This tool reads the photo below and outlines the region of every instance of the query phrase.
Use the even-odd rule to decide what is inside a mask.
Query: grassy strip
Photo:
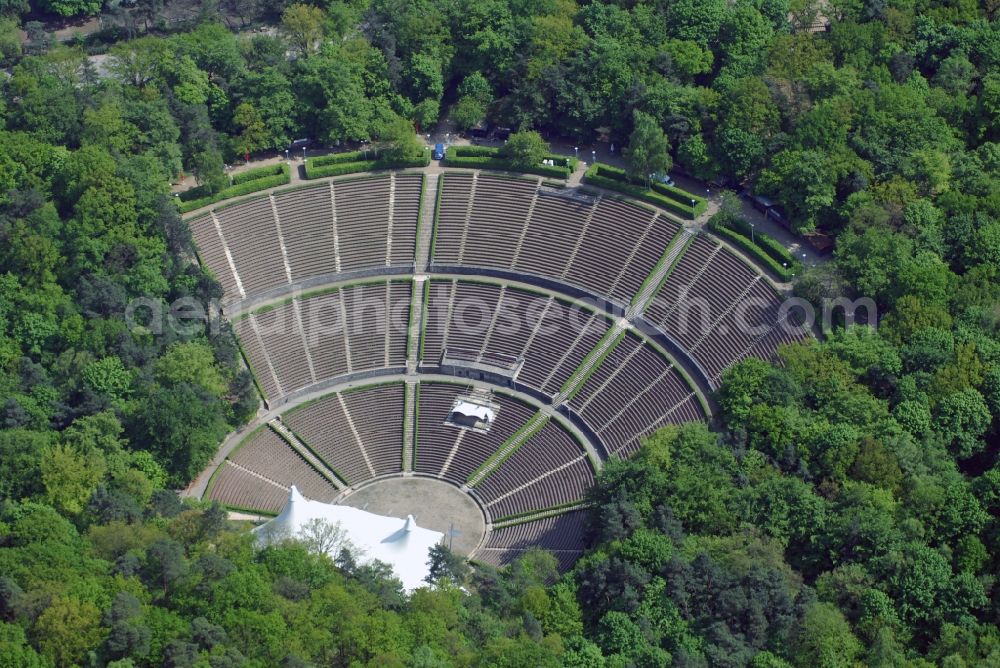
[[[434,258],[438,231],[439,227],[439,219],[442,193],[443,189],[445,174],[441,174],[438,180],[437,186],[437,190],[435,198],[435,207],[433,220],[432,235],[428,260],[428,264],[432,263]]]
[[[289,184],[291,179],[289,164],[281,162],[278,173],[249,180],[243,180],[231,186],[213,194],[193,199],[184,198],[187,193],[191,193],[197,189],[190,190],[178,197],[178,207],[181,213],[185,213],[227,199]],[[196,193],[187,197],[196,196]]]
[[[672,239],[664,251],[660,259],[647,276],[640,287],[636,292],[629,305],[635,305],[637,299],[648,286],[649,283],[660,270],[662,267],[675,244],[680,243],[681,229]],[[663,283],[672,271],[672,266],[658,286],[652,296],[658,293]],[[682,249],[678,255],[674,260],[675,265],[681,258],[686,250]],[[689,245],[691,237],[685,243]]]
[[[800,262],[794,258],[788,250],[778,242],[762,232],[754,232],[745,220],[740,219],[734,227],[722,226],[714,218],[708,222],[709,229],[717,235],[729,241],[745,251],[769,270],[784,281],[790,281],[795,273],[801,273],[802,267]]]
[[[236,512],[240,512],[268,517],[277,517],[279,513],[250,508],[229,504],[219,504],[223,507],[230,511]]]
[[[315,471],[319,475],[325,479],[327,478],[322,472],[318,470],[307,460],[297,452],[297,447],[280,431],[269,422],[267,426],[291,448],[292,448],[304,463]],[[342,482],[347,482],[345,478],[300,437],[295,433],[296,437],[309,452],[327,467],[330,472]],[[285,427],[292,431],[287,425]]]
[[[408,317],[408,324],[406,342],[406,348],[405,355],[408,362],[409,360],[412,349],[412,339],[414,334],[415,318],[415,307],[414,303],[416,294],[415,288],[416,282],[411,280],[411,302]]]
[[[406,471],[406,456],[405,425],[404,423],[403,434],[403,441],[401,445],[401,461],[400,470],[401,472]],[[407,398],[410,392],[409,384],[403,383],[404,395],[403,399],[404,403],[403,411],[404,415],[403,418],[405,422],[409,419],[406,412]]]
[[[418,242],[420,237],[421,229],[423,222],[423,218],[422,214],[425,197],[426,174],[422,173],[420,175],[420,192],[418,200],[418,209],[417,220],[414,239],[414,267],[416,267],[416,255]]]
[[[290,432],[294,434],[297,439],[305,446],[307,450],[321,462],[339,479],[348,486],[351,486],[351,482],[334,467],[322,457],[318,455],[315,449],[300,435],[286,425]],[[272,430],[277,434],[294,450],[296,449],[285,437],[272,427]],[[325,479],[325,476],[314,468],[308,461],[303,458],[296,452],[297,455],[319,475]]]
[[[414,387],[415,391],[414,408],[413,445],[411,456],[411,460],[410,471],[415,470],[417,455],[417,449],[419,430],[420,408],[420,384],[418,383]]]
[[[704,199],[688,194],[686,204],[676,200],[673,191],[678,189],[671,189],[671,195],[667,195],[662,189],[671,188],[662,184],[654,184],[662,188],[650,188],[632,183],[620,177],[624,171],[597,162],[589,168],[584,176],[584,181],[589,184],[621,192],[637,199],[645,201],[672,212],[684,218],[693,220],[707,209],[707,203]]]
[[[248,434],[244,436],[233,450],[227,455],[226,460],[230,459],[252,438],[263,429],[267,427],[267,423],[260,425]]]
[[[418,365],[424,358],[425,347],[426,339],[426,331],[429,312],[429,293],[431,280],[424,280],[424,285],[422,303],[421,327],[419,349],[419,354]]]
[[[228,458],[219,464],[213,472],[206,486],[206,488],[202,496],[202,499],[208,499],[213,488],[216,482],[216,479],[222,469],[225,465]]]
[[[543,419],[533,424],[534,420],[540,414],[539,410],[530,420],[523,425],[510,437],[503,442],[491,456],[469,475],[466,481],[471,485],[471,481],[483,470],[490,467],[495,471],[511,456],[530,440],[532,436],[536,433],[548,422],[548,418]],[[501,451],[510,443],[523,436],[525,436],[519,445],[503,455],[498,457],[497,453]],[[493,471],[482,478],[481,482],[489,478]]]
[[[391,169],[398,169],[414,167],[426,167],[430,162],[430,149],[425,149],[421,157],[409,159],[357,159],[360,152],[333,155],[307,159],[305,165],[305,178],[309,180],[345,174]]]
[[[535,516],[545,514],[545,516],[537,519],[546,519],[554,515],[547,514],[552,513],[556,515],[564,514],[556,511],[582,505],[584,500],[569,502],[531,511],[527,511],[507,516],[496,518],[493,521],[494,526],[498,523],[505,522],[504,526],[498,528],[505,528],[533,521]]]
[[[264,390],[263,387],[258,378],[257,373],[250,361],[249,357],[246,353],[239,338],[234,331],[232,333],[234,341],[236,342],[238,350],[251,374],[253,382],[258,392],[265,402],[269,400]]]
[[[627,330],[623,329],[616,337],[614,341],[599,357],[595,359],[593,364],[582,379],[576,383],[576,388],[573,393],[567,396],[567,401],[573,398],[585,384],[593,373],[602,365],[607,356],[611,354],[625,337]],[[595,353],[597,347],[600,347],[600,341],[596,347],[587,356],[565,382],[559,392],[564,392],[572,381],[580,369],[584,367]],[[611,335],[610,330],[606,336]]]

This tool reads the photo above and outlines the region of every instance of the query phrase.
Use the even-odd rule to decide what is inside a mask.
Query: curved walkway
[[[378,375],[325,386],[321,388],[301,393],[289,401],[273,409],[259,411],[255,419],[228,435],[210,462],[187,488],[180,492],[180,496],[200,499],[204,495],[209,481],[216,470],[243,439],[259,427],[300,405],[335,392],[341,392],[374,383],[414,381],[415,375],[401,373],[388,375]],[[590,439],[570,420],[551,406],[540,401],[532,395],[509,387],[503,387],[477,380],[473,380],[458,376],[432,373],[420,373],[419,382],[446,382],[453,383],[457,380],[474,387],[489,389],[512,396],[532,406],[549,418],[557,420],[562,427],[574,435],[585,449],[596,471],[603,467],[603,459]]]
[[[469,280],[520,289],[565,301],[598,311],[611,321],[619,320],[629,313],[628,306],[607,300],[576,286],[525,273],[477,267],[448,267],[451,271],[431,271],[421,274],[429,279],[448,280]],[[693,383],[692,391],[696,392],[710,419],[714,411],[711,380],[699,363],[667,332],[644,319],[641,313],[635,313],[627,320],[636,334],[683,371],[684,375]],[[391,279],[413,277],[411,273],[381,273],[344,279],[339,275],[328,275],[333,279],[323,283],[322,277],[309,281],[307,290],[295,285],[281,286],[280,292],[273,292],[264,298],[233,302],[222,310],[231,322],[245,315],[309,292],[345,287],[375,277]],[[513,276],[531,279],[538,282],[526,282]]]

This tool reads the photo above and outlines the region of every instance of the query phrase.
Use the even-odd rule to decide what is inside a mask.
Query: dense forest
[[[686,666],[1000,666],[1000,166],[1000,5],[990,0],[638,0],[617,3],[564,0],[319,0],[313,4],[228,0],[196,6],[186,21],[165,21],[162,1],[0,0],[0,432],[0,666],[539,666],[619,667]],[[798,276],[795,290],[807,300],[867,296],[879,306],[879,327],[834,328],[820,341],[783,349],[779,365],[750,360],[728,371],[718,395],[718,420],[657,433],[633,461],[609,463],[592,492],[592,550],[568,573],[558,576],[551,555],[531,553],[501,573],[436,554],[433,585],[407,597],[382,568],[327,558],[297,541],[261,549],[219,509],[175,496],[208,461],[224,435],[254,414],[259,400],[230,331],[212,313],[161,329],[155,316],[178,319],[167,305],[184,297],[206,305],[222,291],[199,267],[168,184],[188,172],[210,193],[229,185],[224,165],[245,154],[285,149],[295,137],[327,144],[379,140],[403,122],[430,129],[445,115],[466,128],[483,121],[588,144],[600,133],[625,146],[638,118],[652,118],[666,134],[675,166],[698,178],[748,185],[782,203],[796,229],[837,235],[833,260]],[[44,19],[101,13],[103,30],[59,45],[44,31]],[[140,296],[165,305],[130,326],[127,304]]]

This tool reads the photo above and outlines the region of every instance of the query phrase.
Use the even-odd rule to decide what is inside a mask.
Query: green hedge
[[[450,146],[446,153],[461,157],[497,157],[502,159],[500,147],[494,147],[470,145]],[[553,160],[556,166],[574,169],[578,163],[577,159],[571,156],[567,156],[554,154],[545,154],[544,159]]]
[[[788,251],[774,240],[761,233],[755,233],[752,240],[738,229],[722,226],[713,221],[709,221],[708,227],[716,234],[744,250],[756,260],[785,282],[790,281],[795,274],[801,272],[801,263],[794,259]],[[768,247],[762,246],[762,238],[767,242]],[[778,246],[780,253],[770,245]],[[785,267],[782,262],[787,263]]]
[[[693,207],[697,216],[707,210],[707,200],[675,186],[671,186],[657,182],[653,182],[650,187],[654,191],[669,198],[684,206]],[[638,182],[630,178],[624,169],[598,163],[598,167],[600,175],[637,186],[644,186],[645,182]]]
[[[373,159],[369,160],[357,159],[363,154],[359,152],[336,154],[307,159],[305,165],[305,179],[315,179],[353,173],[392,169],[398,169],[414,167],[426,167],[430,162],[430,152],[428,148],[421,157],[412,159],[390,160]]]
[[[368,151],[358,151],[330,154],[307,159],[307,163],[316,167],[320,167],[328,165],[355,162],[373,161],[378,160],[377,150],[373,149]]]
[[[272,174],[269,176],[259,177],[252,180],[243,180],[214,194],[201,198],[184,201],[183,196],[179,198],[178,205],[181,213],[185,213],[223,200],[276,187],[290,183],[291,178],[289,165],[285,163],[264,168]]]
[[[688,219],[695,219],[707,210],[707,201],[680,189],[670,187],[663,184],[655,184],[653,188],[648,189],[641,185],[634,184],[628,180],[623,170],[596,162],[585,172],[584,181],[592,185],[618,191],[641,200],[654,204]],[[694,200],[694,207],[689,203]]]
[[[693,220],[696,216],[694,209],[690,205],[686,207],[653,191],[609,178],[596,173],[595,165],[588,170],[583,179],[588,184],[620,192],[634,198],[651,203],[676,214],[684,218]]]
[[[232,180],[232,185],[238,185],[247,182],[267,177],[280,175],[286,172],[290,172],[290,166],[286,163],[277,163],[272,165],[251,169],[233,175]]]
[[[496,157],[500,150],[496,147],[468,145],[469,146],[452,146],[447,148],[446,157],[449,153],[453,155],[465,157]]]
[[[444,164],[449,167],[453,167],[517,172],[562,179],[568,179],[571,171],[566,167],[541,165],[531,166],[514,166],[507,160],[493,157],[465,156],[449,156],[444,159]]]
[[[510,161],[500,156],[500,149],[496,147],[476,146],[456,146],[448,148],[444,161],[445,166],[479,169],[491,169],[526,173],[566,180],[575,169],[578,162],[576,158],[551,154],[546,155],[544,159],[552,160],[555,164],[551,166],[541,164],[525,167],[512,165]]]

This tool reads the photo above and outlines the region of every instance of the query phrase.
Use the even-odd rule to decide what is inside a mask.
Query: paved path
[[[394,374],[373,376],[324,387],[321,389],[305,393],[272,409],[261,409],[254,420],[228,435],[210,462],[188,487],[180,492],[180,496],[200,499],[204,494],[211,476],[243,439],[255,429],[297,406],[334,392],[342,392],[376,382],[404,382],[413,377],[406,374]],[[531,395],[506,387],[497,387],[482,381],[458,378],[462,382],[475,387],[495,390],[512,396],[542,411],[574,435],[583,446],[595,467],[599,470],[604,462],[590,441],[571,421],[556,411],[546,410],[547,406]],[[457,377],[443,374],[420,373],[420,382],[445,382],[454,383]]]

